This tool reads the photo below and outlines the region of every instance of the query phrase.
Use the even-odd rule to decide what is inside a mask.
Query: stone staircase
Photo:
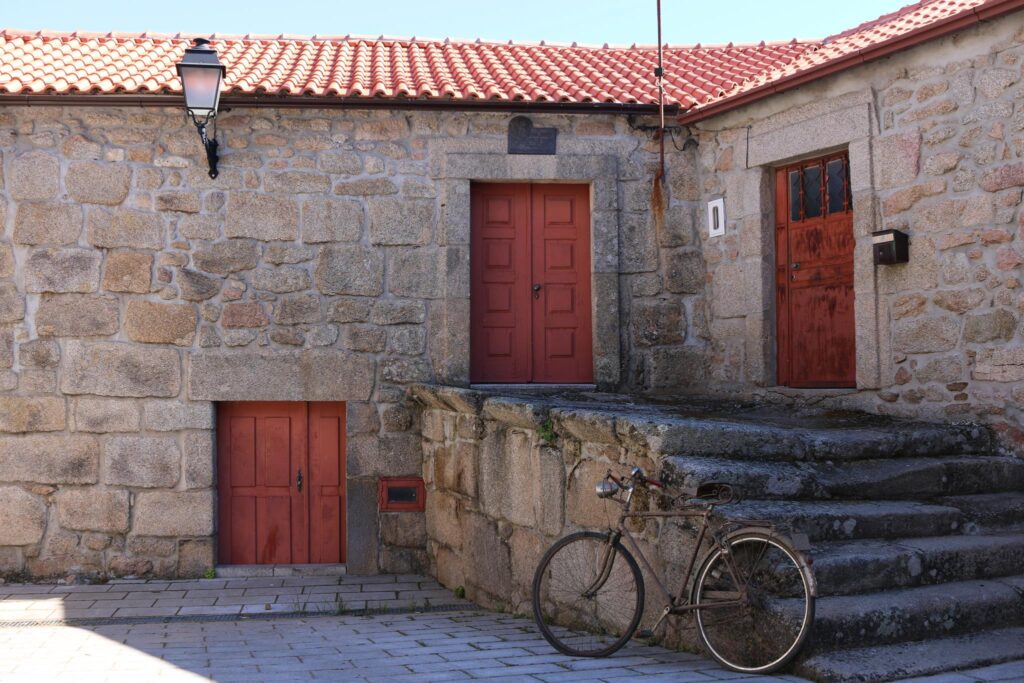
[[[1024,659],[1024,459],[997,454],[989,432],[977,427],[917,423],[851,412],[832,412],[691,397],[670,402],[612,393],[551,390],[484,392],[446,387],[418,386],[415,395],[428,408],[423,423],[428,492],[428,524],[438,576],[453,586],[466,584],[474,599],[528,611],[532,572],[542,552],[558,537],[581,528],[605,529],[615,515],[592,496],[593,486],[608,470],[637,465],[690,488],[699,482],[728,481],[744,488],[745,500],[719,510],[736,518],[767,518],[788,524],[808,536],[819,592],[815,630],[791,671],[819,681],[885,681]],[[665,569],[668,581],[681,580],[694,536],[685,523],[644,526],[641,539],[655,566]],[[672,619],[661,639],[666,645],[699,648],[691,620]],[[648,610],[646,626],[653,625],[655,611]]]
[[[834,416],[753,419],[748,415],[741,419],[688,419],[661,431],[678,453],[664,459],[664,474],[690,485],[703,481],[730,481],[745,490],[745,501],[721,509],[728,516],[771,519],[789,523],[809,537],[819,593],[813,634],[792,672],[820,681],[882,681],[1024,659],[1024,460],[994,454],[988,434],[977,428],[918,424],[869,418]]]

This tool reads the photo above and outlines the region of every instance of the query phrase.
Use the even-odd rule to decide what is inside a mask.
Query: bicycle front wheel
[[[644,586],[641,572],[633,556],[617,543],[611,544],[609,535],[592,532],[578,532],[559,540],[544,555],[535,573],[533,583],[533,605],[535,620],[545,639],[558,651],[569,656],[594,657],[608,656],[626,644],[636,630],[642,615],[644,602]]]
[[[692,590],[691,604],[697,605],[696,618],[699,635],[708,653],[726,667],[738,672],[763,674],[780,670],[797,655],[808,635],[813,621],[816,589],[813,577],[803,556],[783,538],[758,530],[744,530],[734,534],[727,540],[733,566],[720,546],[712,548],[698,571]]]

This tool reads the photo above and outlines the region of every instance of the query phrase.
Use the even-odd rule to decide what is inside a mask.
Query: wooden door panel
[[[804,387],[846,386],[855,378],[851,376],[849,359],[855,355],[855,350],[852,285],[836,285],[797,287],[791,288],[792,306],[801,313],[794,319],[798,328],[793,330],[793,357],[800,360],[792,365],[792,386]]]
[[[294,557],[292,552],[293,538],[293,526],[291,498],[288,494],[259,496],[256,500],[257,564],[288,564],[303,561]]]
[[[293,482],[292,480],[302,466],[301,460],[294,462],[302,454],[293,453],[290,446],[292,440],[293,416],[282,416],[280,417],[266,417],[258,421],[257,443],[259,447],[259,467],[257,471],[257,485],[281,489],[286,495]],[[282,453],[291,453],[291,458],[280,457]]]
[[[590,383],[593,379],[591,329],[589,188],[584,185],[535,185],[532,189],[533,280],[540,288],[534,301],[533,330],[533,381],[552,383]]]
[[[256,447],[255,442],[256,418],[248,416],[231,417],[227,425],[232,446],[228,454],[233,485],[242,486],[254,486],[256,482]]]
[[[856,366],[853,273],[854,240],[846,155],[833,155],[776,171],[776,289],[778,364],[778,383],[799,387],[855,387]]]
[[[337,403],[312,403],[309,408],[310,452],[310,511],[311,563],[340,563],[346,561],[346,546],[345,541],[347,525],[345,445],[346,423],[345,405]]]
[[[232,496],[226,500],[221,496],[220,504],[221,508],[219,531],[220,535],[220,562],[224,564],[253,564],[257,562],[257,531],[256,496],[240,494]],[[225,506],[229,510],[225,516]]]
[[[516,184],[474,184],[471,199],[471,376],[474,382],[530,382],[531,360],[530,315],[529,186]]]

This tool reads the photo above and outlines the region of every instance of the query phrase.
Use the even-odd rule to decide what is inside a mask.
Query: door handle
[[[296,482],[297,488],[300,493],[302,491],[303,483],[303,477],[301,468],[299,468],[297,473]]]
[[[795,270],[800,268],[800,264],[799,262],[795,262],[791,264],[791,269],[793,269]]]
[[[534,293],[534,297],[535,299],[539,299],[539,294],[542,288],[542,284],[535,284],[531,287]]]

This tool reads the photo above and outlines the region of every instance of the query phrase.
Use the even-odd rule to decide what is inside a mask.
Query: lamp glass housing
[[[206,65],[192,65],[180,64],[179,70],[184,92],[186,108],[190,110],[197,119],[204,119],[213,113],[217,111],[219,101],[223,67]]]

